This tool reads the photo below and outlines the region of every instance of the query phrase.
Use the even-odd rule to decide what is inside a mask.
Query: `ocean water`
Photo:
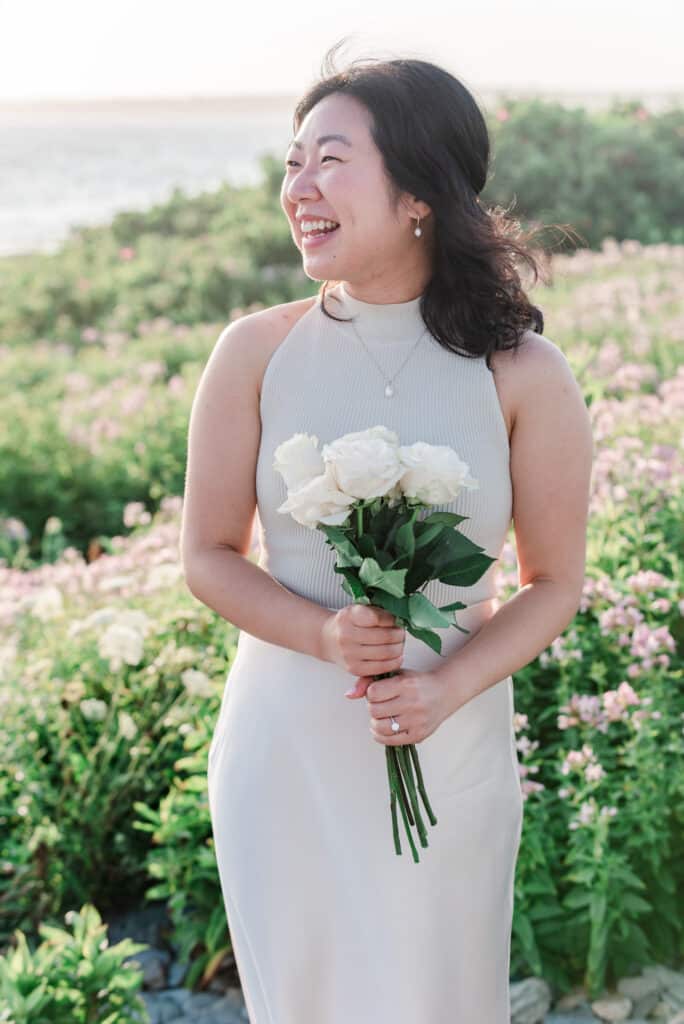
[[[175,101],[130,101],[0,106],[0,255],[32,250],[55,251],[72,226],[107,223],[117,211],[145,208],[169,197],[176,186],[191,196],[227,181],[235,185],[252,184],[260,179],[259,156],[268,152],[283,161],[292,132],[292,114],[297,98],[279,97],[274,99],[246,98]]]

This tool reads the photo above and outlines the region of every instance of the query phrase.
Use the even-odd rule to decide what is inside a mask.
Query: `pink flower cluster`
[[[518,770],[521,782],[521,790],[524,802],[528,797],[532,793],[541,791],[545,789],[543,784],[528,778],[528,775],[536,774],[539,770],[539,765],[532,765],[518,762]],[[539,741],[531,741],[528,736],[516,736],[516,748],[525,758],[536,751],[539,746]],[[528,715],[516,712],[513,717],[513,724],[516,735],[529,727]]]
[[[631,722],[638,728],[642,719],[648,717],[659,718],[661,713],[644,710],[643,705],[650,704],[651,698],[642,700],[627,681],[622,681],[616,690],[606,690],[600,696],[574,693],[567,704],[561,705],[557,721],[557,728],[562,731],[574,726],[584,724],[605,734],[611,721]],[[639,707],[638,711],[630,712],[632,706]]]

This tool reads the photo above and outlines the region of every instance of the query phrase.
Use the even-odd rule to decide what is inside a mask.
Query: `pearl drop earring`
[[[420,217],[418,217],[417,221],[417,225],[414,230],[414,234],[416,237],[420,237],[422,233],[422,229],[420,227]]]

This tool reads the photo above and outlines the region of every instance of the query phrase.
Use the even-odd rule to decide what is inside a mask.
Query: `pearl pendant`
[[[384,390],[385,397],[389,398],[393,396],[394,392],[394,390],[391,384],[392,383],[387,383]]]

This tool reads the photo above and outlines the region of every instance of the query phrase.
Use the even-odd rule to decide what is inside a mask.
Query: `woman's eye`
[[[321,163],[326,159],[340,160],[340,159],[331,155],[326,155],[322,157]],[[292,160],[286,160],[286,167],[297,163],[296,161]]]

